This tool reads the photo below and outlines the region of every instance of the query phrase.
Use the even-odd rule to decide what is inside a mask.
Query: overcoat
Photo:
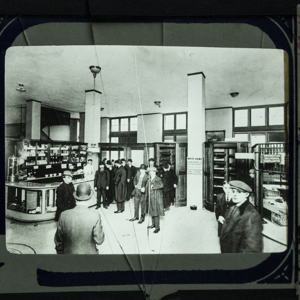
[[[136,168],[132,165],[130,168],[127,164],[125,167],[127,179],[131,180],[128,182],[127,183],[127,200],[129,200],[131,196],[134,189],[134,178],[137,172]]]
[[[165,192],[166,192],[170,191],[174,189],[174,184],[178,185],[178,178],[174,170],[173,169],[169,169],[171,170],[165,171],[162,174],[162,180],[164,185],[163,190]]]
[[[86,206],[79,205],[74,208],[63,212],[59,219],[56,233],[54,238],[57,254],[96,254],[99,252],[95,245],[101,245],[104,241],[105,236],[104,234],[100,216],[98,212],[91,210]]]
[[[149,178],[146,185],[146,190],[145,195],[146,199],[149,199],[149,195],[150,197],[149,214],[152,216],[164,216],[164,212],[163,193],[162,194],[163,183],[161,177],[155,176],[152,181],[151,178]],[[153,185],[153,188],[151,188],[151,185]]]
[[[73,183],[66,184],[64,181],[56,190],[57,197],[56,200],[56,204],[57,208],[55,216],[55,221],[58,221],[59,219],[60,214],[65,210],[74,208],[76,206],[74,196],[73,198],[73,193],[75,190]]]
[[[226,214],[225,221],[222,227],[220,237],[221,253],[258,253],[262,252],[262,219],[251,203],[248,200],[240,206],[235,205],[230,208]]]
[[[126,200],[127,191],[127,187],[126,172],[123,166],[121,166],[116,170],[115,177],[115,199],[117,202],[121,202]]]
[[[226,213],[231,205],[226,201],[226,195],[225,193],[221,193],[217,195],[217,199],[215,211],[216,218],[218,221],[219,216],[223,216],[225,218]],[[222,226],[222,225],[219,221],[218,224],[218,235],[219,237],[221,232]]]

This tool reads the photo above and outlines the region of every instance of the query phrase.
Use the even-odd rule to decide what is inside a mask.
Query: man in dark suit
[[[122,162],[118,159],[115,163],[118,168],[116,171],[115,176],[114,182],[115,184],[115,199],[117,203],[117,211],[114,212],[116,213],[120,213],[124,212],[125,208],[125,202],[127,194],[127,188],[126,173],[125,169],[122,165]]]
[[[67,170],[65,170],[62,177],[63,179],[63,183],[57,188],[56,193],[57,194],[56,203],[57,208],[55,216],[55,221],[58,221],[61,213],[67,209],[71,209],[75,207],[75,200],[73,196],[73,192],[75,191],[74,186],[72,182],[73,176],[71,171]]]
[[[263,248],[262,237],[262,218],[253,206],[248,200],[249,194],[253,190],[245,183],[239,180],[229,181],[232,191],[232,201],[235,205],[231,206],[225,217],[225,221],[222,227],[220,237],[221,253],[261,253]]]
[[[137,172],[136,168],[132,165],[132,159],[128,159],[127,164],[125,167],[126,171],[127,181],[127,195],[126,199],[127,201],[131,199],[133,190],[134,190],[134,185],[133,181],[135,176]]]
[[[106,164],[107,168],[107,172],[109,173],[110,182],[109,185],[109,189],[108,189],[106,194],[107,198],[107,205],[109,206],[113,201],[115,191],[114,190],[114,183],[115,171],[112,167],[112,164],[110,160],[108,160]]]
[[[106,197],[106,192],[109,188],[110,180],[110,178],[108,170],[105,170],[105,166],[103,162],[100,162],[99,166],[99,170],[96,171],[94,182],[94,188],[96,192],[97,190],[97,204],[96,209],[100,208],[101,206],[101,197],[102,195],[104,209],[105,208],[108,209],[108,205]]]
[[[98,254],[98,248],[104,241],[105,236],[103,230],[100,216],[98,212],[89,209],[88,201],[91,197],[91,186],[87,183],[80,183],[77,187],[76,192],[72,193],[76,200],[76,207],[65,211],[60,215],[54,240],[56,247],[57,254]]]
[[[229,207],[233,204],[231,201],[231,189],[230,184],[226,181],[224,181],[223,184],[223,189],[224,193],[221,193],[217,195],[217,199],[215,211],[216,218],[218,222],[218,236],[220,236],[221,231],[223,223],[224,223],[225,219],[226,212],[228,211]]]
[[[178,178],[173,169],[172,170],[169,164],[164,164],[163,167],[163,172],[161,176],[162,177],[163,185],[164,208],[168,210],[170,207],[170,205],[174,205],[175,191],[177,187],[178,182]]]
[[[134,200],[134,218],[133,218],[128,221],[134,221],[139,219],[139,208],[141,205],[141,217],[138,223],[140,224],[144,222],[145,219],[146,209],[145,189],[148,178],[148,176],[146,173],[146,167],[143,163],[140,167],[140,169],[137,173],[134,178],[134,184],[135,188],[133,192]]]

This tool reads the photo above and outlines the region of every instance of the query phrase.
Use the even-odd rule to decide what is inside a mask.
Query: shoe
[[[108,209],[108,207],[106,206],[103,207],[106,209]]]
[[[121,213],[125,211],[123,210],[120,211]]]
[[[160,230],[161,229],[155,229],[153,233],[158,233]]]
[[[113,213],[121,213],[123,211],[118,210]]]
[[[100,208],[101,207],[96,206],[98,207],[95,207],[96,210]]]
[[[129,219],[129,221],[135,221],[139,219],[137,218],[131,218],[133,219]]]
[[[140,224],[144,222],[144,220],[142,219],[140,220],[139,220],[138,224]]]
[[[151,229],[156,227],[153,225],[149,225],[151,226],[146,227]]]

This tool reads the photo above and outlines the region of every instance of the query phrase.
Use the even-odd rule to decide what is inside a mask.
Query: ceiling
[[[94,89],[94,79],[89,69],[90,65],[99,65],[102,69],[95,81],[95,89],[102,92],[102,101],[101,105],[104,109],[102,113],[103,117],[129,116],[144,113],[162,113],[187,111],[187,73],[203,72],[206,78],[205,83],[206,108],[249,106],[280,103],[284,103],[284,64],[283,51],[279,50],[244,49],[221,48],[133,46],[38,46],[30,47],[12,47],[7,50],[5,64],[5,95],[6,107],[25,104],[28,99],[40,100],[44,106],[49,106],[71,112],[84,112],[85,90]],[[27,92],[21,93],[16,90],[19,83],[24,84]],[[239,92],[238,97],[233,98],[228,94],[232,92]],[[161,107],[156,106],[153,101],[161,101]]]

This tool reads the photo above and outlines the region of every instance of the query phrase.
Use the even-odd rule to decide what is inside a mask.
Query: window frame
[[[188,112],[177,112],[175,113],[169,113],[163,114],[163,135],[163,142],[165,142],[165,136],[173,136],[174,142],[176,142],[176,136],[179,135],[187,135],[188,125]],[[177,115],[181,115],[184,114],[186,115],[186,129],[176,129]],[[174,129],[172,130],[165,130],[165,116],[169,116],[167,115],[174,115]]]

